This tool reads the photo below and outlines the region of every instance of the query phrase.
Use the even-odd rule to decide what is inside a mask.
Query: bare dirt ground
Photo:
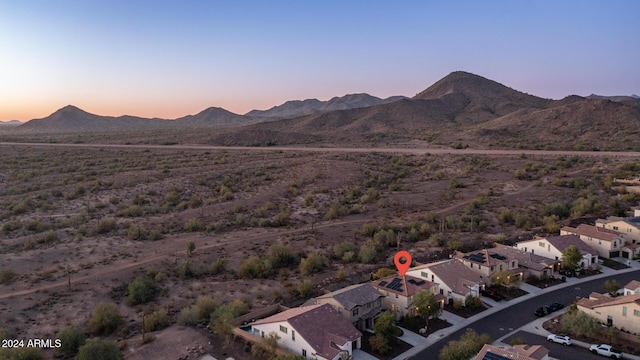
[[[391,229],[418,261],[428,261],[456,249],[469,249],[508,239],[544,226],[548,205],[559,202],[571,207],[577,198],[592,196],[596,204],[583,214],[558,217],[558,223],[580,216],[604,215],[610,210],[612,197],[624,202],[637,201],[611,192],[608,177],[622,176],[640,153],[595,153],[552,152],[428,149],[223,148],[204,146],[141,146],[74,144],[0,144],[0,269],[10,269],[16,276],[0,285],[0,326],[15,338],[53,338],[60,329],[72,324],[84,329],[93,308],[100,302],[115,302],[127,323],[110,338],[119,342],[127,358],[150,358],[155,353],[177,358],[201,348],[222,358],[224,352],[243,359],[239,346],[227,346],[205,329],[186,328],[176,324],[153,334],[157,340],[143,346],[140,341],[141,313],[166,308],[174,324],[181,309],[194,303],[198,296],[209,295],[224,303],[240,298],[256,309],[280,301],[294,305],[303,301],[295,288],[300,279],[311,279],[316,295],[327,289],[368,280],[370,273],[383,266],[391,266],[395,243],[380,247],[374,262],[344,261],[333,257],[333,245],[347,240],[362,248],[374,238],[362,231],[365,223]],[[243,260],[255,255],[264,255],[271,244],[279,242],[289,246],[299,258],[318,252],[326,258],[323,272],[301,277],[298,266],[282,267],[267,279],[245,279],[236,274]],[[127,285],[137,275],[164,273],[158,281],[162,289],[160,296],[150,304],[131,306],[126,303]],[[205,270],[219,257],[226,259],[226,271],[213,275]],[[198,275],[185,278],[178,275],[177,267],[188,260]],[[195,252],[189,257],[185,244],[195,242]],[[45,356],[54,357],[54,352],[46,349]],[[347,278],[337,279],[341,270]]]

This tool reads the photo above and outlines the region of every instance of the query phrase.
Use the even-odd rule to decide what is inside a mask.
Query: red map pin
[[[412,260],[411,255],[406,251],[402,250],[402,251],[397,252],[394,257],[394,262],[401,276],[404,276],[411,264]]]

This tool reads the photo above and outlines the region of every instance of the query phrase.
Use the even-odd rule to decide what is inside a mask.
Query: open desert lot
[[[2,226],[0,230],[0,325],[13,338],[54,338],[60,330],[72,324],[84,330],[95,307],[102,302],[115,303],[125,322],[112,337],[132,356],[155,343],[141,344],[142,315],[165,309],[171,326],[154,334],[174,357],[187,356],[187,347],[165,333],[191,331],[178,323],[181,312],[206,295],[221,304],[240,300],[253,310],[278,302],[296,306],[310,296],[342,286],[367,280],[378,268],[391,266],[393,253],[399,246],[410,251],[416,261],[427,262],[461,249],[470,250],[496,241],[507,242],[518,236],[555,231],[558,225],[625,210],[638,197],[614,189],[613,178],[628,176],[640,168],[636,154],[517,152],[478,154],[471,150],[401,153],[391,150],[232,148],[174,146],[27,145],[3,144],[0,162],[0,197]],[[128,286],[137,276],[152,279],[158,289],[153,301],[132,305]],[[227,346],[223,337],[206,335],[200,344],[207,352],[221,356]],[[250,258],[270,262],[268,270],[253,271],[245,264]],[[312,257],[321,259],[319,266],[308,269],[299,265]],[[311,291],[302,290],[309,280]],[[53,357],[53,349],[44,352]]]

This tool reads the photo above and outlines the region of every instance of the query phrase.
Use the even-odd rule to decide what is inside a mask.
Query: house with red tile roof
[[[545,238],[537,237],[531,240],[521,241],[516,244],[517,249],[539,255],[553,260],[562,261],[562,252],[568,247],[573,245],[577,247],[583,256],[582,260],[579,264],[579,267],[585,269],[598,264],[598,258],[599,254],[597,250],[588,245],[586,242],[582,241],[578,235],[574,234],[570,235],[551,236]]]
[[[635,294],[613,297],[597,293],[592,293],[589,297],[578,300],[577,305],[578,310],[582,311],[603,323],[635,334],[640,334],[640,294]]]
[[[579,236],[581,240],[591,247],[597,250],[599,255],[604,258],[613,258],[621,256],[621,250],[625,244],[625,238],[622,233],[604,228],[585,224],[581,224],[575,228],[566,226],[560,229],[560,235],[571,235],[571,234]]]
[[[372,281],[370,284],[380,292],[384,297],[383,308],[393,313],[396,319],[399,319],[407,314],[412,315],[416,315],[415,310],[415,306],[413,302],[413,296],[419,291],[424,290],[432,292],[440,302],[440,306],[444,307],[445,297],[439,294],[438,283],[432,282],[409,275],[402,276],[398,275],[394,275]]]
[[[254,322],[250,324],[252,333],[260,337],[267,337],[271,333],[275,333],[278,337],[279,346],[295,354],[301,355],[308,359],[338,360],[351,358],[353,350],[360,349],[362,333],[358,330],[329,304],[322,304],[292,308],[282,312]]]
[[[407,271],[407,275],[437,283],[439,288],[438,292],[445,297],[445,302],[450,302],[454,300],[458,300],[464,305],[467,297],[467,296],[480,297],[488,279],[466,267],[460,259],[451,259],[417,266],[412,268]]]

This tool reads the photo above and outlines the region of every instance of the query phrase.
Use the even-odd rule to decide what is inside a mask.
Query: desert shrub
[[[45,359],[42,353],[38,348],[30,347],[24,347],[22,348],[0,348],[0,359],[7,360],[41,360]]]
[[[345,206],[341,204],[338,202],[333,202],[328,210],[325,214],[324,219],[325,221],[337,219],[349,213],[349,209]]]
[[[137,276],[128,286],[128,300],[129,304],[134,305],[142,304],[147,303],[155,299],[158,294],[160,290],[159,286],[151,279],[146,276]]]
[[[80,347],[77,355],[76,360],[120,360],[124,358],[119,348],[113,341],[102,340],[98,338],[94,338],[86,341],[85,344]]]
[[[290,220],[291,211],[287,208],[280,210],[280,212],[274,216],[273,220],[272,221],[272,225],[278,227],[282,226],[286,226],[289,224]]]
[[[8,284],[12,282],[17,276],[17,274],[12,268],[6,267],[2,269],[0,269],[0,284]]]
[[[199,296],[196,301],[195,306],[196,316],[198,320],[202,320],[209,319],[211,315],[221,304],[210,296]]]
[[[212,263],[211,264],[209,268],[209,273],[213,275],[223,273],[226,269],[226,259],[222,258],[218,258],[217,260]]]
[[[268,248],[267,252],[267,256],[271,263],[274,268],[286,267],[289,266],[294,265],[298,262],[297,256],[295,256],[289,246],[279,242],[273,244]]]
[[[166,311],[161,309],[153,312],[149,315],[145,316],[144,323],[144,328],[146,332],[150,332],[160,330],[167,327],[170,323],[169,318]]]
[[[543,216],[554,216],[552,215],[558,216],[559,219],[563,219],[569,217],[571,213],[570,206],[564,202],[557,201],[551,204],[543,206],[542,212]]]
[[[342,241],[342,242],[334,244],[333,249],[333,256],[337,259],[341,259],[345,261],[345,255],[348,253],[352,254],[348,258],[354,257],[355,252],[356,250],[356,246],[354,242],[348,241]]]
[[[461,181],[455,178],[451,180],[449,185],[449,189],[456,189],[463,188],[466,186]]]
[[[127,235],[128,239],[133,240],[146,240],[149,235],[147,229],[140,225],[134,224],[130,224],[129,229],[128,227]]]
[[[89,330],[92,334],[101,335],[108,335],[112,333],[123,323],[123,319],[114,303],[99,303],[93,311],[88,323]]]
[[[50,243],[58,240],[58,232],[54,230],[48,230],[44,232],[43,237],[43,241],[46,243]]]
[[[191,265],[191,260],[186,260],[182,261],[181,263],[176,266],[176,274],[179,278],[184,279],[190,278],[196,275]]]
[[[377,247],[375,243],[371,238],[362,245],[358,254],[358,258],[360,262],[366,264],[373,263],[376,259],[378,251],[377,252]]]
[[[110,232],[116,229],[116,223],[115,219],[106,217],[105,217],[101,219],[100,219],[97,226],[96,231],[99,234],[105,234]]]
[[[153,229],[149,235],[149,239],[152,240],[159,240],[163,238],[164,234],[163,230],[162,225],[157,225],[157,226],[153,228]]]
[[[189,202],[189,206],[192,208],[197,208],[201,206],[202,204],[202,199],[195,195],[193,195],[190,200]]]
[[[486,334],[479,335],[474,331],[470,331],[463,334],[459,340],[450,341],[444,346],[439,355],[439,359],[444,360],[456,360],[469,359],[475,354],[479,352],[484,345],[491,342],[490,337]]]
[[[242,262],[238,270],[238,276],[245,279],[250,278],[267,278],[273,274],[273,267],[269,259],[262,259],[257,256],[252,256]]]
[[[484,306],[480,298],[476,296],[468,295],[465,299],[465,305],[470,308],[473,309],[478,309],[483,307]]]
[[[56,337],[61,340],[61,345],[59,351],[68,357],[72,357],[76,355],[79,349],[86,341],[86,337],[82,331],[72,325],[58,332]]]
[[[300,266],[300,271],[301,275],[305,276],[314,273],[322,271],[324,267],[324,258],[319,254],[312,254],[305,258],[301,259]]]
[[[174,190],[170,190],[165,196],[164,199],[165,203],[165,207],[173,207],[179,204],[181,200],[179,192],[175,189],[172,189]]]
[[[366,223],[362,225],[362,227],[360,233],[365,236],[372,237],[376,234],[375,233],[379,230],[379,227],[377,223]]]
[[[313,294],[313,284],[310,280],[306,279],[301,281],[300,281],[297,286],[298,293],[299,293],[301,297],[306,299],[311,297]]]
[[[232,314],[234,318],[245,314],[249,312],[250,308],[249,304],[244,301],[240,299],[237,299],[232,302],[226,305],[228,309]]]
[[[220,336],[224,336],[228,344],[231,340],[231,336],[234,328],[236,326],[233,314],[231,310],[228,306],[220,306],[211,316],[209,325],[212,331]]]
[[[193,306],[188,306],[181,309],[180,314],[177,320],[178,324],[188,326],[195,326],[198,322],[198,310],[196,306],[192,305]]]
[[[190,219],[185,223],[183,227],[185,231],[191,232],[195,232],[200,231],[204,229],[203,223],[200,220],[193,218],[191,219]]]
[[[381,230],[376,233],[373,238],[376,244],[377,244],[382,247],[383,246],[394,246],[397,244],[397,240],[398,240],[395,232],[391,229],[387,229],[385,230]]]
[[[599,211],[601,206],[596,197],[592,195],[588,195],[587,197],[581,197],[575,200],[572,205],[571,210],[571,215],[574,217],[582,217],[580,216],[595,214]]]
[[[219,232],[224,231],[226,227],[226,223],[223,221],[215,221],[208,224],[207,225],[205,229],[206,232],[215,232],[213,231]]]
[[[142,208],[138,205],[131,205],[130,207],[123,209],[118,212],[118,216],[125,217],[139,217],[143,215],[143,213]]]

